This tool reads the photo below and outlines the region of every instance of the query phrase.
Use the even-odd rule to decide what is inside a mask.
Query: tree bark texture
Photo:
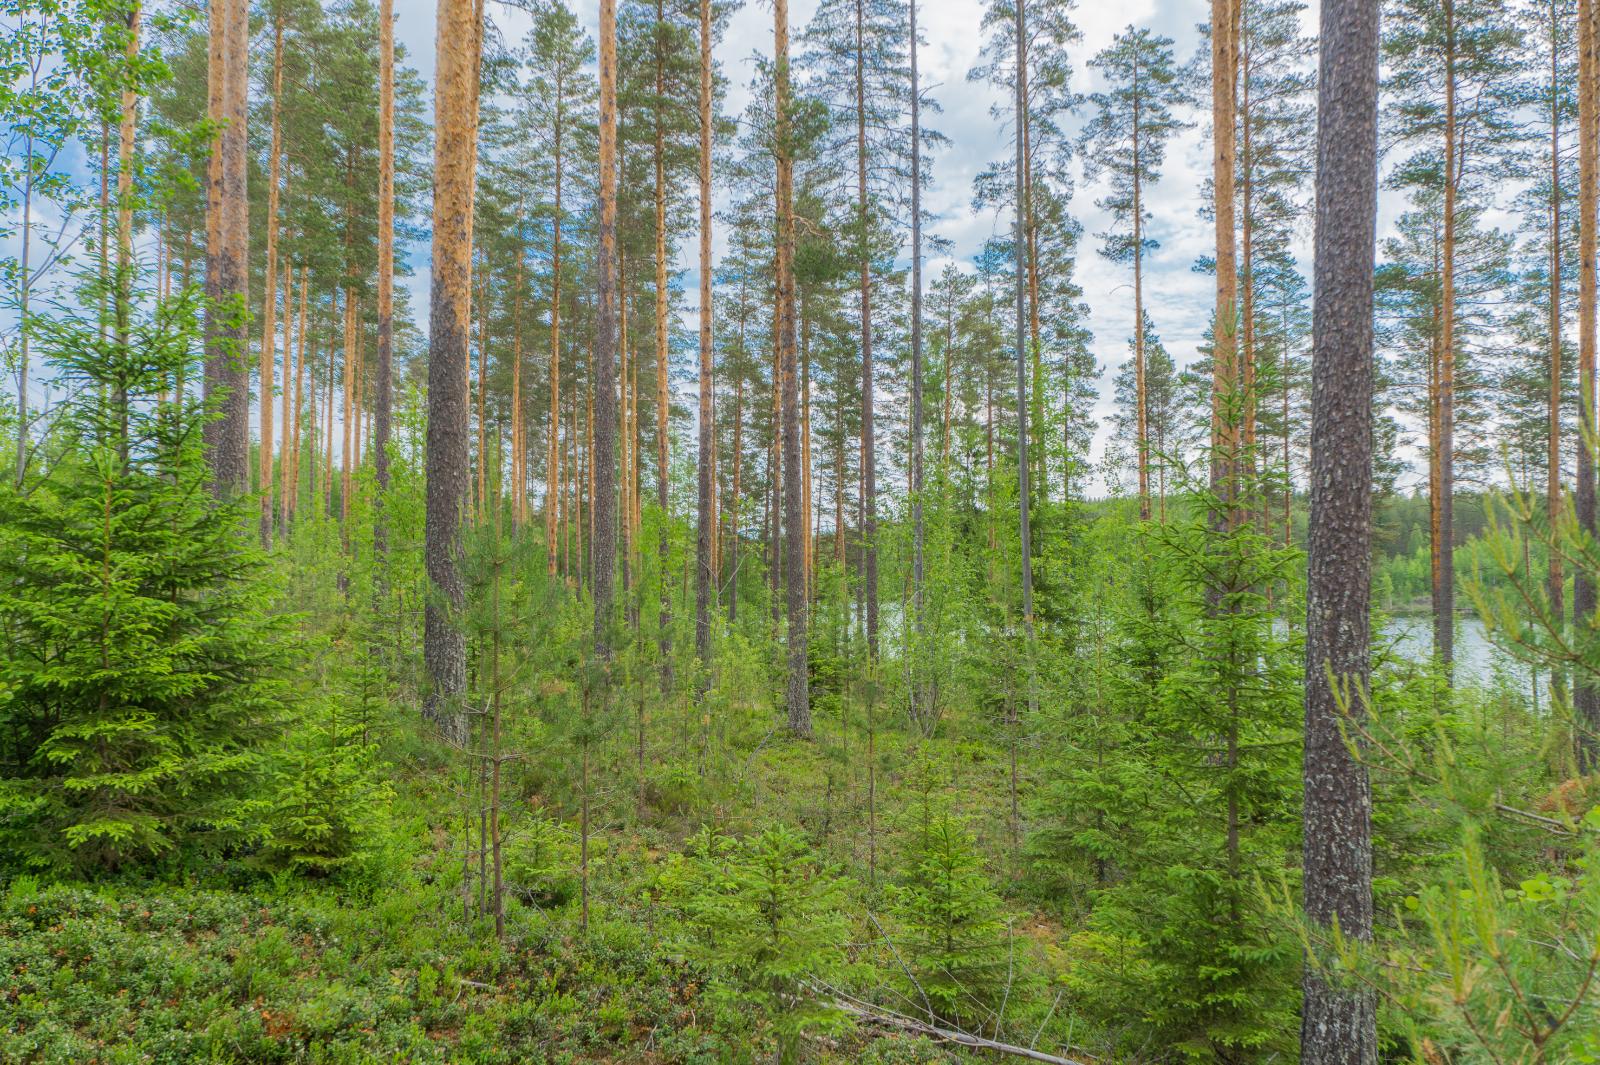
[[[1307,917],[1324,932],[1336,922],[1342,935],[1367,940],[1372,934],[1371,794],[1366,769],[1350,755],[1340,723],[1346,711],[1359,723],[1370,673],[1369,630],[1372,472],[1373,300],[1376,211],[1378,0],[1324,0],[1322,9],[1316,205],[1311,456],[1305,710],[1303,883]],[[1305,967],[1301,1039],[1305,1065],[1371,1065],[1376,1059],[1375,998],[1363,987],[1334,985],[1320,967]]]
[[[477,134],[478,9],[473,0],[443,0],[438,4],[436,45],[435,164],[426,454],[425,562],[431,590],[425,607],[424,655],[430,682],[424,712],[451,742],[462,743],[467,738],[460,703],[466,688],[465,640],[458,621],[465,604],[460,564],[462,551],[460,527],[469,489],[469,452],[468,373],[474,168],[472,147]]]
[[[247,320],[249,239],[247,187],[248,153],[246,134],[249,32],[247,0],[215,0],[210,9],[208,91],[211,116],[222,128],[213,146],[208,171],[204,397],[219,416],[205,424],[201,438],[211,471],[213,490],[222,499],[248,491],[248,440],[249,394]]]

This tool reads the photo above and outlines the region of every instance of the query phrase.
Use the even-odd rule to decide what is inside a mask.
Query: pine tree
[[[1564,329],[1576,265],[1573,261],[1577,240],[1572,198],[1577,176],[1563,149],[1577,115],[1576,84],[1577,37],[1576,4],[1570,0],[1525,5],[1526,36],[1536,68],[1534,96],[1542,114],[1548,116],[1549,134],[1546,144],[1546,174],[1522,199],[1525,230],[1529,235],[1527,253],[1537,259],[1526,272],[1531,286],[1544,288],[1542,315],[1535,310],[1541,302],[1530,289],[1519,332],[1533,342],[1542,341],[1543,355],[1534,360],[1548,389],[1544,415],[1546,452],[1544,456],[1546,515],[1554,525],[1566,509],[1562,489],[1562,429],[1571,422],[1572,365],[1566,358]],[[1557,618],[1565,617],[1565,582],[1559,553],[1550,553],[1547,562],[1547,592]],[[1563,696],[1561,674],[1552,672],[1552,697]]]
[[[593,527],[590,584],[594,607],[595,654],[603,659],[610,656],[609,628],[612,620],[614,577],[616,567],[617,475],[615,446],[618,428],[616,360],[618,348],[617,177],[617,41],[615,0],[601,0],[599,36],[599,183],[598,206],[596,312],[592,393],[594,400],[591,513]]]
[[[1600,131],[1597,127],[1596,95],[1600,92],[1600,6],[1592,0],[1578,0],[1579,71],[1579,265],[1578,328],[1579,436],[1574,446],[1577,454],[1574,505],[1577,526],[1592,537],[1597,533],[1594,459],[1587,440],[1594,435],[1597,423],[1595,373],[1597,338],[1596,304],[1597,194],[1600,190]],[[1591,771],[1600,765],[1600,685],[1578,682],[1574,692],[1574,706],[1579,731],[1577,749],[1579,767]],[[1587,574],[1574,574],[1573,617],[1575,622],[1593,617],[1597,604],[1597,586]]]
[[[540,173],[549,190],[549,204],[535,209],[538,215],[549,214],[549,261],[549,304],[551,311],[547,381],[550,410],[546,427],[545,494],[544,514],[547,576],[556,576],[561,553],[560,518],[565,457],[562,448],[562,314],[571,296],[563,289],[565,245],[571,168],[579,130],[592,121],[596,84],[584,70],[594,57],[594,44],[582,31],[574,14],[562,3],[538,6],[521,55],[524,72],[522,125],[539,149],[521,165]]]
[[[210,7],[210,115],[219,131],[213,148],[208,176],[206,263],[206,291],[209,302],[206,321],[205,395],[222,416],[206,424],[204,432],[217,494],[225,498],[248,490],[248,425],[249,399],[246,331],[248,274],[247,127],[249,30],[247,0],[219,0]]]
[[[1060,232],[1075,235],[1075,224],[1066,220],[1065,206],[1073,190],[1070,166],[1074,146],[1065,123],[1082,101],[1072,88],[1071,49],[1082,37],[1071,17],[1071,0],[1035,0],[1031,3],[991,0],[984,13],[983,27],[987,32],[979,63],[968,72],[968,81],[985,81],[1006,93],[1016,106],[996,104],[991,112],[998,121],[1011,123],[1020,144],[1015,157],[993,163],[975,178],[975,202],[997,208],[1009,204],[1023,216],[1021,257],[1025,263],[1028,370],[1028,435],[1033,444],[1030,473],[1030,510],[1047,499],[1049,489],[1046,404],[1046,323],[1061,317],[1059,308],[1048,307],[1047,289],[1065,278],[1053,278],[1046,269],[1044,244]],[[1051,203],[1062,217],[1050,225]]]
[[[846,230],[853,239],[858,260],[859,330],[861,357],[861,595],[864,601],[866,639],[870,656],[879,653],[879,556],[874,292],[881,256],[884,203],[893,195],[882,176],[899,175],[906,150],[892,131],[900,129],[909,72],[901,57],[909,54],[906,38],[909,22],[902,0],[837,0],[820,4],[806,35],[805,64],[816,72],[819,93],[832,104],[834,127],[851,135],[855,168],[853,225]]]
[[[458,615],[465,605],[460,570],[460,522],[466,501],[469,460],[467,370],[470,305],[475,150],[477,137],[481,13],[471,0],[454,0],[440,5],[438,14],[432,298],[428,373],[426,562],[430,587],[425,616],[425,654],[431,686],[424,712],[452,743],[465,740],[464,723],[457,703],[466,690],[466,652]]]
[[[1213,518],[1234,527],[1245,516],[1234,503],[1241,490],[1242,458],[1240,447],[1246,406],[1252,401],[1242,393],[1238,346],[1238,274],[1236,221],[1237,107],[1239,10],[1242,0],[1211,0],[1210,44],[1211,48],[1212,178],[1212,211],[1214,222],[1216,299],[1212,321],[1211,486],[1223,510]]]
[[[273,466],[275,341],[277,316],[280,221],[279,213],[283,163],[281,109],[283,92],[284,36],[288,14],[280,3],[272,12],[271,100],[269,113],[268,188],[264,266],[262,329],[259,362],[259,436],[257,485],[260,498],[259,535],[264,546],[270,544],[273,531]]]
[[[1146,439],[1144,468],[1147,476],[1153,467],[1156,515],[1164,521],[1168,486],[1176,484],[1175,467],[1181,465],[1185,449],[1194,442],[1185,439],[1178,409],[1178,370],[1147,313],[1143,334],[1145,349],[1142,397]],[[1133,447],[1126,453],[1117,451],[1115,458],[1125,458],[1133,468],[1136,484],[1140,465],[1138,445],[1139,407],[1141,395],[1134,339],[1129,339],[1130,358],[1119,370],[1114,383],[1114,395],[1119,409],[1112,417],[1119,439],[1133,442]]]
[[[388,548],[388,527],[384,508],[390,485],[390,448],[393,394],[394,333],[393,308],[395,202],[395,60],[393,0],[379,0],[379,120],[378,143],[379,164],[377,284],[377,362],[375,383],[374,466],[376,493],[373,523],[374,551],[382,580]]]
[[[1160,246],[1146,232],[1149,216],[1146,204],[1151,187],[1159,180],[1168,140],[1185,125],[1173,112],[1187,100],[1173,59],[1172,40],[1131,27],[1090,63],[1108,80],[1107,91],[1090,96],[1096,112],[1083,132],[1081,149],[1089,176],[1106,175],[1112,184],[1109,196],[1098,203],[1126,233],[1114,230],[1102,235],[1102,255],[1114,262],[1131,262],[1134,273],[1135,454],[1137,458],[1141,518],[1150,517],[1149,459],[1150,441],[1143,276],[1145,256]]]
[[[809,593],[804,549],[806,504],[802,496],[800,407],[795,276],[795,224],[793,174],[796,137],[793,128],[787,10],[787,0],[774,0],[774,79],[772,147],[776,170],[775,195],[777,244],[776,250],[776,358],[782,418],[783,517],[788,666],[787,670],[786,703],[789,729],[797,736],[808,739],[812,734],[809,691],[808,632]]]
[[[714,559],[715,519],[715,489],[714,470],[715,426],[713,421],[714,355],[713,349],[712,166],[714,87],[712,1],[699,0],[698,134],[699,296],[698,323],[698,367],[695,620],[695,655],[700,674],[698,694],[702,699],[710,686],[707,668],[711,655],[711,608],[716,567]]]
[[[1335,0],[1322,6],[1316,199],[1318,225],[1315,241],[1316,299],[1313,348],[1311,506],[1306,622],[1303,886],[1306,915],[1315,926],[1358,941],[1370,939],[1373,931],[1371,797],[1366,768],[1347,747],[1345,722],[1362,713],[1370,676],[1369,640],[1373,366],[1371,326],[1376,210],[1379,21],[1378,0]],[[1346,985],[1317,963],[1305,968],[1300,1036],[1302,1059],[1310,1065],[1371,1065],[1378,1059],[1374,996],[1363,988]]]
[[[1421,145],[1390,179],[1396,186],[1424,189],[1438,196],[1440,217],[1438,361],[1430,437],[1435,458],[1430,491],[1434,501],[1433,599],[1436,654],[1448,673],[1453,659],[1455,600],[1454,554],[1455,432],[1457,418],[1458,302],[1456,290],[1458,227],[1464,210],[1481,207],[1486,182],[1493,179],[1507,145],[1518,133],[1512,121],[1516,85],[1513,58],[1519,46],[1517,31],[1501,4],[1470,0],[1400,1],[1386,22],[1384,48],[1392,67],[1389,84],[1392,133],[1403,142]]]
[[[1314,152],[1313,39],[1301,33],[1300,21],[1304,6],[1296,0],[1238,1],[1239,28],[1237,89],[1239,262],[1238,293],[1239,325],[1238,346],[1239,384],[1243,393],[1241,439],[1245,468],[1269,473],[1272,463],[1258,436],[1261,420],[1284,422],[1280,406],[1293,384],[1288,349],[1292,342],[1284,318],[1303,315],[1293,247],[1298,225],[1308,206],[1303,200]],[[1293,482],[1286,460],[1279,478],[1287,494]],[[1273,418],[1270,401],[1279,399],[1279,417]],[[1270,526],[1272,517],[1263,511],[1262,520]]]

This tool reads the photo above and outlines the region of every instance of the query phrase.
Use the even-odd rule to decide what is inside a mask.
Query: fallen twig
[[[1089,1065],[1082,1061],[1049,1054],[1026,1047],[1001,1042],[961,1031],[942,1028],[891,1012],[837,998],[830,1004],[836,1009],[869,1023],[964,1046],[1045,1063],[1049,1065]]]

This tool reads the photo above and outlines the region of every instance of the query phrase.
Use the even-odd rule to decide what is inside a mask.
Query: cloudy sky
[[[986,164],[1011,152],[1012,140],[989,113],[999,96],[991,87],[965,80],[978,57],[983,0],[923,0],[919,12],[926,43],[919,57],[928,91],[944,112],[927,120],[950,139],[950,144],[924,164],[931,169],[932,187],[924,206],[936,215],[935,231],[951,242],[950,258],[966,264],[987,238],[1010,227],[1010,217],[972,210],[972,179]],[[1201,188],[1210,168],[1210,150],[1202,124],[1180,134],[1169,150],[1163,180],[1149,200],[1153,216],[1152,235],[1162,245],[1149,264],[1147,301],[1166,346],[1181,364],[1192,358],[1206,325],[1213,292],[1210,277],[1192,271],[1196,258],[1211,251],[1211,224],[1199,216]],[[1094,250],[1109,222],[1095,204],[1103,190],[1080,180],[1071,210],[1084,226],[1084,248],[1079,260],[1079,279],[1089,305],[1095,352],[1103,371],[1100,416],[1109,414],[1110,382],[1132,332],[1131,287],[1127,269],[1104,261]],[[1080,92],[1097,88],[1086,62],[1130,24],[1151,27],[1175,40],[1178,60],[1187,60],[1202,43],[1198,28],[1210,14],[1207,0],[1094,0],[1080,5],[1075,18],[1084,35],[1073,62]],[[754,0],[737,12],[717,53],[731,82],[730,114],[742,113],[757,54],[770,54],[772,33],[771,5]],[[409,53],[408,59],[431,83],[435,8],[432,0],[397,0],[398,35]],[[508,39],[519,40],[530,21],[522,12],[491,2],[490,15]],[[817,0],[790,0],[791,31],[796,34],[811,18]],[[597,3],[569,0],[592,36],[597,30]],[[684,284],[695,291],[692,241],[681,263]],[[424,270],[411,279],[417,290],[413,307],[426,307]],[[925,275],[934,276],[943,264],[932,260]],[[1095,448],[1097,457],[1106,435],[1103,427]]]

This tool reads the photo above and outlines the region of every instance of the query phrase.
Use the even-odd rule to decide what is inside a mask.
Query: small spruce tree
[[[156,302],[140,297],[130,280],[90,284],[80,306],[112,305],[116,328],[104,328],[71,310],[34,320],[40,345],[66,394],[38,477],[0,490],[0,633],[7,648],[0,669],[0,848],[28,865],[79,869],[116,867],[192,845],[215,847],[247,835],[248,799],[263,770],[262,745],[280,714],[280,621],[268,615],[261,555],[244,533],[244,503],[217,503],[208,491],[200,431],[209,414],[194,400],[198,297],[192,290]]]
[[[737,842],[711,832],[702,833],[694,847],[698,853],[686,882],[685,909],[698,936],[693,946],[701,961],[730,978],[727,991],[739,1004],[754,1009],[770,1023],[776,1040],[780,1065],[797,1061],[802,1034],[838,1030],[848,1019],[830,1005],[818,988],[840,979],[849,969],[845,947],[850,928],[843,911],[842,882],[835,872],[817,862],[805,838],[780,823]]]
[[[966,821],[952,812],[940,797],[928,791],[909,819],[897,879],[886,887],[896,927],[896,948],[905,965],[910,999],[929,1011],[930,1019],[960,1025],[988,1023],[1005,986],[1007,967],[1006,931],[999,899],[985,871],[976,840]]]

